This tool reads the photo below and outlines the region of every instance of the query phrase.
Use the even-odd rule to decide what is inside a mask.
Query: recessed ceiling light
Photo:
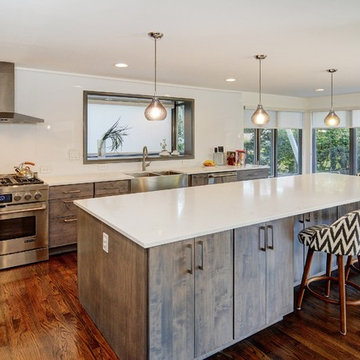
[[[227,82],[234,82],[237,80],[234,78],[228,78],[224,80]]]
[[[127,64],[123,63],[117,63],[113,66],[120,68],[126,68],[129,66]]]
[[[320,88],[315,89],[316,92],[322,92],[326,89]]]

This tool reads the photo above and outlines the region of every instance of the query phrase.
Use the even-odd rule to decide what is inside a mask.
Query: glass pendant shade
[[[329,72],[331,75],[331,106],[330,110],[328,114],[325,118],[324,121],[325,125],[331,127],[335,127],[339,125],[340,124],[340,120],[339,116],[335,113],[333,106],[333,86],[334,88],[333,81],[333,74],[338,70],[336,69],[328,69],[327,72]]]
[[[146,108],[144,113],[147,120],[151,121],[164,120],[167,116],[167,112],[165,108],[161,103],[157,97],[154,97],[151,102]]]
[[[264,125],[268,123],[270,119],[270,117],[268,113],[263,109],[262,105],[259,104],[256,110],[251,117],[252,122],[256,125]]]
[[[340,119],[338,115],[336,114],[334,110],[330,110],[330,111],[326,117],[325,117],[324,121],[325,125],[332,127],[337,126],[340,124]]]

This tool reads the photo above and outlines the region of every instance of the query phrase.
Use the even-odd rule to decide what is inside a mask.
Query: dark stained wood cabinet
[[[130,193],[130,180],[119,180],[117,181],[96,182],[94,185],[94,197],[98,197],[109,196],[125,194]]]
[[[241,228],[235,230],[234,249],[234,323],[235,339],[241,339],[246,337],[266,326],[278,321],[285,315],[293,311],[293,233],[293,217]]]

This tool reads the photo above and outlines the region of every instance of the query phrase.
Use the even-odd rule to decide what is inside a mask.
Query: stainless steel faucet
[[[147,146],[144,146],[143,148],[142,165],[142,171],[145,171],[147,166],[149,166],[151,162],[150,160],[147,164],[146,161],[147,156],[148,158],[148,151]]]

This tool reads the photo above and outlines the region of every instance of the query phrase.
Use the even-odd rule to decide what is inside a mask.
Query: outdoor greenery
[[[277,171],[278,175],[282,175],[299,174],[299,160],[297,157],[302,156],[299,153],[299,146],[300,134],[299,129],[279,129],[277,133]],[[296,150],[291,146],[290,136],[292,136],[297,146],[297,154],[295,154]]]
[[[184,153],[185,147],[185,142],[184,125],[184,121],[185,105],[178,105],[177,108],[177,149],[180,153]]]
[[[350,168],[350,128],[338,128],[334,129],[314,129],[314,139],[316,146],[316,172],[336,172],[345,174],[349,174]]]

